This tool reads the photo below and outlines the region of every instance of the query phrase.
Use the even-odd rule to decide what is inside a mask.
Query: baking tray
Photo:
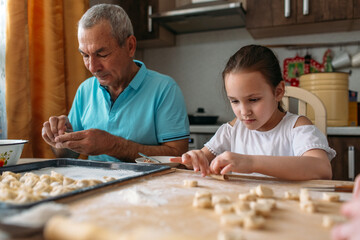
[[[55,159],[30,163],[14,165],[0,168],[1,175],[5,171],[11,171],[16,173],[29,172],[46,168],[55,168],[51,170],[57,171],[56,170],[57,167],[86,167],[99,169],[112,170],[127,170],[136,172],[133,175],[119,176],[119,178],[113,181],[107,182],[102,183],[97,185],[83,188],[70,192],[51,197],[37,201],[21,204],[9,203],[0,201],[0,216],[7,209],[25,209],[44,202],[54,201],[76,195],[96,189],[102,188],[110,185],[141,177],[154,173],[160,172],[171,168],[165,165],[143,164],[128,163],[116,162],[102,162],[87,160],[81,160],[65,158],[58,158],[60,159]],[[87,179],[91,179],[90,175]]]

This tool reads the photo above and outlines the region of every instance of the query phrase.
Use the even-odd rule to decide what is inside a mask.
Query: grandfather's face
[[[97,78],[101,85],[112,87],[118,86],[122,81],[126,81],[130,73],[129,72],[130,66],[133,62],[132,59],[133,55],[127,46],[127,40],[123,47],[119,46],[116,40],[111,33],[111,28],[108,22],[104,21],[88,29],[79,28],[78,32],[79,50],[83,57],[84,64],[89,71]]]

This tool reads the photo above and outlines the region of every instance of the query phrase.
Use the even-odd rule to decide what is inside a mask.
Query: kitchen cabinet
[[[332,32],[357,30],[360,28],[359,24],[360,15],[359,11],[360,5],[360,0],[319,0],[315,1],[305,0],[251,0],[247,2],[246,27],[254,38],[276,37],[283,36]],[[288,9],[288,17],[285,16],[285,9]],[[284,8],[287,1],[289,4],[288,8]],[[306,2],[309,4],[304,4]]]
[[[138,48],[162,47],[167,46],[175,46],[175,35],[169,31],[158,24],[153,22],[149,16],[154,12],[165,11],[169,10],[174,8],[175,4],[175,0],[90,0],[90,6],[100,3],[107,3],[119,5],[126,11],[129,16],[133,25],[134,30],[134,34],[137,39],[138,43],[137,44]]]
[[[349,180],[349,167],[352,168],[349,164],[349,147],[352,146],[354,147],[353,157],[354,155],[354,176],[360,173],[360,136],[336,135],[328,135],[329,146],[333,148],[337,153],[335,158],[331,162],[333,173],[333,180]],[[351,155],[351,150],[350,153]]]

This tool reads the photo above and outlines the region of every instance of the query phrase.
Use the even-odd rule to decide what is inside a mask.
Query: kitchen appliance
[[[234,28],[245,27],[245,18],[244,1],[223,1],[204,1],[200,3],[189,4],[184,7],[178,8],[174,10],[152,14],[150,17],[153,21],[158,23],[173,32],[178,34],[205,31]]]
[[[189,150],[200,149],[205,146],[203,145],[210,140],[213,137],[220,125],[190,125],[190,131],[189,146]]]
[[[205,108],[198,108],[195,114],[189,114],[188,116],[190,125],[194,124],[199,125],[197,124],[207,125],[216,124],[218,117],[218,116],[211,115],[207,115],[204,109]]]

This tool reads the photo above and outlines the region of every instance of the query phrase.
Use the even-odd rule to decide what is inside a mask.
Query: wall
[[[233,118],[234,116],[226,99],[222,86],[221,73],[229,57],[241,47],[250,44],[260,44],[264,45],[277,44],[295,44],[318,43],[334,43],[359,41],[360,37],[360,31],[325,34],[307,35],[256,40],[253,39],[246,29],[236,29],[198,33],[177,35],[175,47],[148,49],[143,50],[141,54],[144,62],[149,68],[171,76],[175,79],[181,88],[185,97],[187,108],[189,113],[194,113],[198,107],[204,107],[208,114],[219,115],[219,121],[224,122]],[[273,48],[279,59],[282,67],[284,58],[293,57],[297,54],[300,56],[305,56],[307,50],[317,62],[322,62],[322,57],[327,47],[317,48],[294,50],[283,48]],[[360,68],[355,68],[351,69],[341,69],[341,71],[353,70],[349,80],[349,89],[360,92]],[[335,57],[343,51],[348,51],[351,55],[360,50],[360,46],[337,46],[331,48]]]

